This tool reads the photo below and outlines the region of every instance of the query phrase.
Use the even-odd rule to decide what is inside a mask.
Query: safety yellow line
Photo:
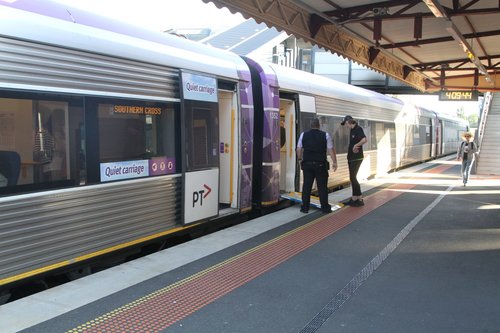
[[[276,204],[278,203],[278,200],[274,200],[272,201],[262,201],[261,204],[265,206]]]
[[[293,148],[294,143],[292,142],[293,136],[294,127],[293,124],[294,124],[293,113],[290,117],[290,121],[289,134],[290,138],[289,139],[290,155],[290,159],[291,159],[293,155],[293,151],[294,147]]]
[[[292,196],[298,198],[299,200],[302,196],[302,192],[288,192],[288,195],[292,197]],[[316,199],[319,200],[319,197],[318,196],[310,195],[311,200],[312,199]]]
[[[84,332],[85,328],[90,328],[107,320],[109,320],[128,309],[135,307],[151,299],[196,279],[213,271],[223,267],[246,256],[270,245],[282,239],[319,223],[326,219],[331,217],[330,213],[321,216],[314,220],[303,225],[297,227],[285,233],[254,247],[203,270],[185,278],[170,285],[164,287],[133,301],[97,318],[68,331],[65,333],[77,333]],[[374,193],[366,197],[367,199],[378,194],[379,193]]]
[[[245,207],[247,208],[243,208],[239,211],[242,213],[250,212],[252,209],[252,207]]]
[[[190,225],[176,228],[134,240],[88,254],[53,264],[46,266],[20,274],[6,278],[0,280],[0,286],[17,281],[66,266],[112,252],[157,238],[163,236],[191,228],[200,224],[201,223],[197,223]]]
[[[234,153],[234,140],[235,114],[235,109],[233,108],[231,112],[231,128],[230,159],[230,205],[232,205],[233,195],[233,173]],[[219,181],[220,183],[220,178]]]
[[[109,312],[101,316],[68,331],[65,333],[75,333],[84,332],[85,328],[90,328],[114,317],[120,314],[126,310],[135,307],[176,288],[194,280],[211,272],[221,268],[246,256],[270,245],[282,239],[320,222],[328,217],[325,215],[315,220],[291,230],[268,241],[262,244],[258,245],[239,254],[214,265],[174,283],[152,292],[133,301]]]

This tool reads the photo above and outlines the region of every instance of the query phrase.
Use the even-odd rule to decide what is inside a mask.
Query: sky
[[[226,8],[219,9],[212,3],[207,4],[200,0],[75,0],[54,0],[59,2],[64,3],[119,20],[138,25],[144,28],[159,31],[165,31],[172,28],[178,29],[185,28],[210,28],[215,32],[221,31],[244,21],[242,14],[233,14]],[[466,114],[478,113],[477,102],[439,102],[437,96],[424,96],[418,97],[414,96],[410,98],[416,103],[428,108],[455,115],[457,108],[463,107]]]
[[[144,28],[159,31],[163,31],[173,28],[204,28],[209,27],[215,30],[219,30],[227,28],[242,22],[245,20],[241,14],[233,14],[226,8],[219,9],[212,3],[207,4],[200,0],[143,0],[139,1],[135,0],[54,0],[56,1],[97,13],[130,23],[138,25]]]

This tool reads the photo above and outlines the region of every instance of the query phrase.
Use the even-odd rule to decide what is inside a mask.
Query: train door
[[[183,181],[184,223],[190,223],[208,219],[219,215],[219,128],[218,91],[216,78],[182,71],[182,123],[184,128],[182,144],[184,148]]]
[[[295,125],[296,121],[295,108],[295,103],[293,100],[285,99],[281,99],[280,102],[280,178],[280,192],[293,192],[295,188],[296,159],[295,150],[296,140]]]
[[[438,119],[436,123],[435,132],[436,130],[436,157],[437,157],[441,156],[443,149],[442,125],[442,120],[440,119]]]
[[[280,190],[287,190],[280,197],[297,202],[301,202],[302,174],[299,163],[296,158],[295,150],[297,141],[301,132],[309,130],[311,120],[316,117],[316,110],[315,99],[313,96],[299,95],[298,105],[291,101],[282,100],[280,107],[280,115],[283,112],[285,123],[285,129],[291,131],[287,133],[287,142],[289,136],[291,141],[287,148],[286,152],[282,151],[282,161],[286,164],[281,166],[281,170],[283,174],[284,187],[280,184]],[[319,201],[312,198],[311,205],[315,206],[319,206]],[[283,156],[283,152],[287,155]]]
[[[219,209],[232,208],[238,208],[238,187],[236,179],[238,179],[238,170],[237,166],[239,159],[237,147],[239,147],[238,141],[239,137],[238,135],[237,103],[237,95],[232,91],[219,90],[218,96],[219,100],[219,157],[220,178],[219,193]]]
[[[433,115],[430,120],[430,132],[431,138],[430,136],[431,150],[431,158],[436,158],[437,156],[437,133],[438,119],[437,114],[433,111]]]

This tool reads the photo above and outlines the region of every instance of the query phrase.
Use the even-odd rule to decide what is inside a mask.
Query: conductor
[[[319,129],[320,127],[319,119],[316,118],[311,121],[311,130],[301,133],[297,145],[296,153],[299,161],[301,161],[301,168],[303,172],[302,205],[300,211],[303,213],[308,213],[309,209],[312,186],[315,179],[317,184],[322,212],[327,213],[331,212],[331,206],[328,202],[328,191],[327,184],[329,173],[329,164],[327,160],[327,151],[331,158],[333,165],[332,164],[333,171],[337,171],[337,162],[335,150],[331,136],[327,133]]]

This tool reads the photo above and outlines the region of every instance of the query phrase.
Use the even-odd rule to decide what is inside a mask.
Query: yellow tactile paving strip
[[[341,229],[389,201],[401,195],[404,191],[381,191],[367,198],[365,206],[345,209],[329,214],[249,250],[187,278],[145,296],[66,332],[69,333],[83,333],[104,332],[108,333],[139,332],[159,332],[203,307],[262,274]],[[431,173],[440,173],[452,166],[443,164],[426,172]],[[416,186],[412,184],[398,184],[390,187],[392,189],[406,190]]]

